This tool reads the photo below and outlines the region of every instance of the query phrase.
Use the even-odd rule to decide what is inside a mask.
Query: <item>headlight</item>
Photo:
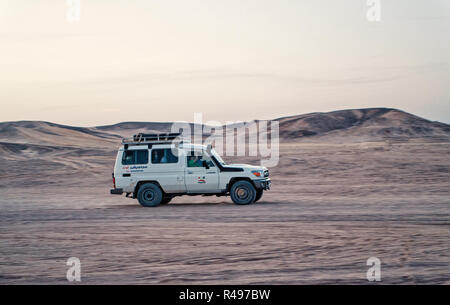
[[[253,173],[252,174],[257,177],[263,177],[263,171],[261,170],[256,170],[251,172]]]

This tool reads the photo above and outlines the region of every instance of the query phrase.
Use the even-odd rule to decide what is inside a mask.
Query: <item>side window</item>
[[[201,158],[200,156],[187,156],[187,166],[190,167],[202,167],[202,163]]]
[[[148,164],[148,150],[127,150],[123,152],[122,161],[122,165],[127,165],[144,164]]]
[[[214,163],[213,162],[209,157],[205,155],[201,156],[195,155],[195,153],[191,152],[192,153],[188,156],[187,157],[187,166],[190,167],[203,167],[203,161],[205,160],[207,163],[209,167],[215,167]]]
[[[215,165],[213,161],[208,157],[209,158],[206,158],[207,163],[209,167],[215,167]]]
[[[174,163],[178,163],[178,156],[176,156],[172,153],[172,149],[168,148],[166,149],[153,149],[152,152],[151,160],[153,164],[163,164]]]
[[[134,164],[134,151],[132,150],[127,150],[123,152],[122,163],[122,165],[129,165]]]
[[[148,150],[136,150],[136,164],[148,164]]]

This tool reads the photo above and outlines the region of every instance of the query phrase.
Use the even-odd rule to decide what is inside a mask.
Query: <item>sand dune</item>
[[[450,125],[442,123],[430,121],[396,109],[382,108],[372,108],[370,109],[362,109],[344,110],[325,113],[313,113],[275,119],[279,124],[280,138],[284,141],[331,141],[335,139],[346,142],[377,141],[389,139],[396,139],[426,138],[444,140],[450,140]],[[0,142],[57,146],[100,147],[111,147],[112,144],[119,143],[122,137],[128,137],[141,132],[148,133],[171,132],[172,122],[126,122],[110,125],[86,128],[61,125],[47,122],[26,121],[0,123]],[[258,120],[247,123],[254,125]],[[195,125],[190,124],[192,131]]]
[[[450,134],[450,126],[442,123],[430,121],[399,110],[386,108],[376,108],[372,109],[362,109],[337,111],[326,113],[315,113],[278,119],[280,123],[280,134],[283,139],[297,139],[306,137],[327,138],[323,140],[330,140],[333,138],[339,138],[346,141],[357,140],[361,141],[380,140],[392,138],[411,138],[442,137],[448,139]]]
[[[91,147],[108,145],[120,141],[120,136],[101,132],[91,128],[75,127],[56,124],[47,122],[29,121],[20,121],[18,122],[6,122],[0,123],[0,142],[43,145],[64,146],[87,146]]]

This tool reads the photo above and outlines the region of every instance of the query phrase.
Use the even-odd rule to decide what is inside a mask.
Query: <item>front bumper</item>
[[[263,179],[253,180],[254,183],[256,188],[258,189],[269,190],[271,186],[271,180],[270,178],[267,178]]]
[[[121,188],[114,188],[116,189],[112,189],[110,190],[110,194],[118,195],[122,195],[123,193],[123,189]]]

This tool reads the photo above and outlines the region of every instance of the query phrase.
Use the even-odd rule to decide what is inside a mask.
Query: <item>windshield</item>
[[[219,154],[213,149],[212,148],[211,152],[213,156],[217,159],[217,161],[223,165],[225,165],[226,164]]]

